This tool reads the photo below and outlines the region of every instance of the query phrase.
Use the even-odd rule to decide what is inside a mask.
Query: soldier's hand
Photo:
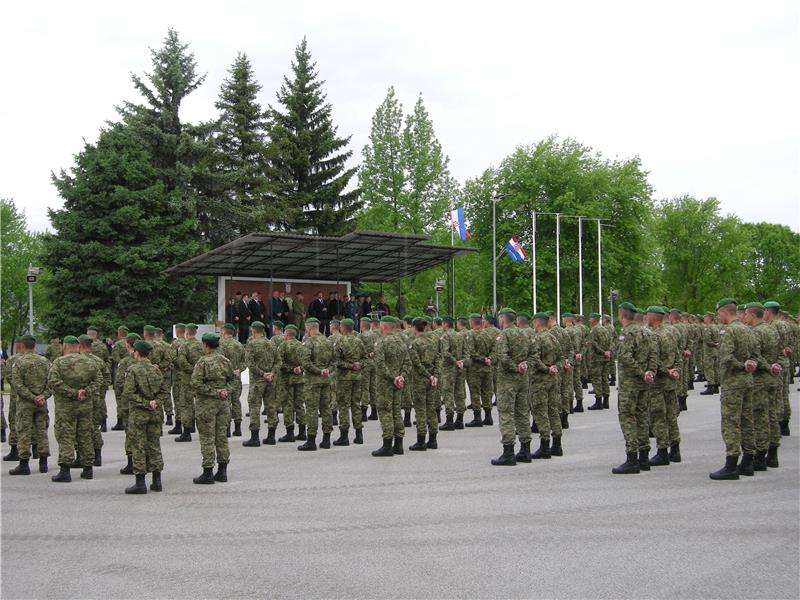
[[[437,387],[438,381],[437,377],[436,376],[432,376],[431,375],[430,380],[432,387]]]
[[[302,369],[299,365],[292,370],[293,373],[298,375],[302,373]]]
[[[484,360],[485,365],[490,366],[492,365],[492,361],[490,357],[485,357]]]
[[[523,361],[517,365],[517,368],[518,372],[523,374],[527,372],[528,366],[527,362]]]
[[[370,352],[369,354],[368,352],[368,358],[374,358],[374,352]]]
[[[792,348],[788,347],[785,347],[783,350],[783,354],[788,357],[789,356],[793,353]]]
[[[79,389],[77,392],[77,398],[80,402],[81,401],[85,400],[87,396],[87,393],[85,389]]]
[[[580,363],[582,360],[582,354],[578,353],[575,355],[575,359],[576,363]]]
[[[565,370],[571,370],[572,368],[572,366],[570,362],[566,360],[564,362],[564,366]]]
[[[154,400],[150,400],[148,403],[148,407],[147,407],[150,412],[155,411],[156,407],[156,401]]]
[[[749,373],[751,373],[755,371],[757,367],[757,363],[751,359],[749,359],[744,362],[744,370]]]
[[[687,350],[686,349],[683,353],[684,356],[686,357],[690,357],[692,355],[691,351]]]
[[[646,371],[644,375],[643,380],[646,384],[652,384],[654,381],[654,376],[653,372],[649,371]]]
[[[228,398],[228,392],[227,390],[223,388],[224,389],[218,389],[217,392],[217,396],[222,400],[224,400]]]
[[[779,363],[775,363],[771,365],[771,373],[773,376],[777,376],[781,374],[782,372],[782,367]]]
[[[457,368],[462,369],[463,369],[464,365],[464,361],[462,360],[457,360],[456,363]]]
[[[240,369],[236,369],[235,371],[234,369],[234,375],[238,377],[241,373],[241,371]]]
[[[680,375],[678,370],[676,369],[670,369],[669,371],[669,375],[670,379],[674,380],[678,379]]]
[[[402,389],[404,385],[404,381],[402,376],[396,376],[393,381],[394,386],[399,389]]]
[[[609,359],[611,356],[611,352],[609,351],[604,351],[603,353],[603,357],[607,359]]]
[[[351,368],[352,370],[357,371],[361,369],[361,365],[360,362],[354,362],[353,364],[352,362]]]
[[[45,402],[45,398],[44,395],[40,394],[34,398],[34,404],[38,406],[43,406]]]
[[[321,377],[325,378],[329,377],[330,373],[330,370],[326,368],[322,369],[321,368],[320,375]]]
[[[550,376],[554,376],[558,374],[558,367],[555,365],[551,365],[548,369],[548,373]]]

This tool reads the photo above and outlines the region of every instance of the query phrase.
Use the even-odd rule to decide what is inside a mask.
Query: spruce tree
[[[322,90],[323,81],[318,80],[318,74],[307,47],[307,42],[304,38],[295,51],[295,59],[291,65],[293,78],[285,77],[277,98],[284,111],[270,107],[271,163],[275,170],[271,177],[275,186],[273,198],[277,205],[284,207],[280,228],[310,231],[323,235],[339,234],[350,228],[353,217],[360,207],[360,189],[346,190],[357,169],[344,167],[353,152],[345,149],[351,138],[337,138],[337,129],[332,122],[332,108]]]

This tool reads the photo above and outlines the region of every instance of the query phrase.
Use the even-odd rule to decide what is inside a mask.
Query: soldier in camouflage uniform
[[[686,410],[686,402],[688,394],[688,381],[694,377],[688,373],[690,359],[692,354],[690,346],[691,340],[689,329],[687,324],[683,321],[681,311],[675,308],[669,310],[669,322],[678,334],[677,338],[678,344],[678,352],[676,360],[676,368],[680,371],[680,376],[676,384],[676,393],[680,409],[682,411]]]
[[[549,315],[545,312],[538,312],[533,315],[534,335],[531,339],[528,357],[530,389],[529,393],[533,417],[540,436],[540,447],[531,455],[531,459],[548,459],[554,456],[563,456],[561,443],[562,432],[560,415],[561,400],[556,387],[556,379],[559,369],[560,351],[558,342],[550,332],[548,326]]]
[[[307,441],[298,447],[298,451],[317,451],[316,436],[321,419],[323,435],[320,447],[324,449],[330,449],[331,445],[332,418],[331,405],[331,376],[334,365],[334,353],[333,344],[319,331],[320,323],[316,318],[312,317],[305,320],[306,336],[302,344],[301,362],[303,370],[303,394],[306,413]]]
[[[567,385],[570,385],[570,377],[571,379],[572,392],[570,397],[574,395],[575,403],[573,408],[571,398],[570,403],[569,412],[584,412],[583,403],[583,390],[581,380],[581,364],[583,359],[582,350],[584,343],[583,331],[575,322],[576,317],[573,313],[567,312],[562,315],[562,319],[564,326],[564,330],[570,338],[572,350],[570,361],[573,367],[570,371],[571,375],[567,375]]]
[[[331,402],[332,423],[334,427],[339,425],[338,416],[337,389],[337,383],[336,370],[334,369],[330,375],[331,395]],[[329,323],[329,330],[328,341],[335,347],[337,343],[341,338],[340,327],[341,319],[331,319]]]
[[[704,323],[702,336],[704,348],[704,362],[703,371],[707,381],[706,387],[699,395],[712,395],[719,392],[719,348],[720,344],[719,325],[715,322],[713,314],[707,313],[704,317]]]
[[[163,377],[158,404],[161,409],[162,415],[166,416],[165,425],[173,425],[174,408],[171,391],[172,372],[174,368],[173,358],[174,354],[171,345],[163,339],[163,328],[156,327],[153,335],[153,339],[149,341],[153,347],[153,351],[150,356],[152,357],[154,353],[159,357],[160,363],[155,363],[152,359],[151,361],[158,366]]]
[[[80,352],[95,361],[101,373],[101,380],[90,398],[92,407],[92,416],[93,428],[92,433],[94,453],[93,466],[102,466],[102,448],[104,444],[101,425],[105,415],[105,394],[110,384],[110,370],[107,362],[102,360],[93,350],[93,339],[88,335],[82,335],[78,338]],[[75,469],[80,466],[80,462],[77,458],[72,465]]]
[[[375,345],[380,335],[379,333],[371,330],[371,323],[372,319],[369,317],[360,317],[360,324],[361,330],[359,337],[364,347],[366,355],[364,364],[362,385],[361,388],[362,398],[361,402],[362,418],[362,422],[370,418],[377,418],[376,404],[377,400],[376,380],[374,358]],[[368,418],[367,408],[371,407],[371,413]]]
[[[9,428],[8,442],[10,449],[9,453],[3,457],[3,461],[19,461],[18,444],[16,429],[16,414],[17,394],[14,388],[13,381],[13,368],[14,364],[18,359],[22,346],[21,338],[14,340],[14,354],[5,361],[4,368],[4,380],[9,383],[10,390],[8,410],[8,430]]]
[[[126,456],[126,466],[120,469],[120,474],[127,475],[133,475],[132,449],[129,437],[127,431],[127,423],[129,414],[129,410],[124,393],[124,385],[128,370],[133,363],[134,344],[142,339],[137,333],[129,333],[126,339],[126,346],[128,350],[128,355],[121,359],[118,364],[114,381],[114,390],[117,401],[118,419],[122,422],[125,432],[125,439],[124,448]]]
[[[661,306],[650,306],[647,310],[646,320],[648,326],[654,333],[653,341],[656,348],[656,362],[655,379],[650,389],[650,427],[656,439],[657,452],[649,461],[650,466],[661,466],[668,465],[672,462],[681,462],[680,449],[680,436],[677,417],[679,413],[676,392],[676,382],[680,376],[680,371],[677,367],[679,353],[676,339],[664,324],[665,312]]]
[[[351,415],[355,434],[354,444],[363,444],[362,394],[361,390],[366,353],[362,338],[353,333],[355,322],[348,318],[340,322],[341,335],[334,347],[335,358],[340,437],[332,443],[337,446],[349,446],[349,431]]]
[[[176,356],[176,371],[174,375],[178,376],[179,386],[181,393],[179,398],[176,428],[180,422],[182,430],[179,436],[175,438],[176,442],[192,442],[191,433],[195,433],[195,398],[191,378],[196,364],[203,354],[201,342],[196,338],[197,330],[197,325],[193,323],[187,323],[185,330],[185,341],[177,347]]]
[[[456,353],[459,349],[460,340],[453,328],[453,318],[445,315],[442,319],[442,326],[439,338],[439,350],[440,364],[439,383],[440,393],[445,410],[446,421],[440,426],[440,430],[451,431],[455,429],[454,415],[455,411],[455,377],[457,368],[456,363]],[[461,406],[461,423],[463,428],[463,411],[465,407]]]
[[[413,389],[412,396],[416,419],[417,437],[417,442],[409,447],[409,450],[420,451],[438,448],[437,438],[439,401],[438,388],[441,367],[440,362],[438,335],[433,332],[424,333],[428,322],[426,318],[418,317],[413,320],[414,330],[414,336],[409,353],[413,370]],[[426,444],[426,433],[428,440]]]
[[[116,381],[116,375],[120,362],[129,355],[127,340],[129,329],[124,325],[120,325],[117,329],[117,334],[118,338],[112,348],[110,356],[111,362],[111,379],[113,388],[117,390]],[[117,419],[116,424],[110,429],[113,431],[124,431],[125,427],[122,421],[120,406],[122,401],[121,396],[115,393],[115,398]]]
[[[51,364],[57,358],[63,355],[63,350],[61,340],[59,336],[54,336],[50,341],[44,355],[48,360]]]
[[[562,403],[561,419],[562,429],[569,429],[568,416],[572,407],[573,390],[572,377],[573,368],[571,362],[574,351],[572,344],[572,340],[565,330],[559,324],[555,314],[551,312],[549,324],[551,332],[555,337],[559,343],[561,350],[561,355],[560,370],[558,378],[558,388]]]
[[[123,393],[128,410],[127,435],[130,442],[135,483],[125,489],[125,494],[146,494],[145,473],[152,473],[150,491],[162,492],[161,474],[164,466],[160,445],[162,410],[158,404],[161,393],[163,376],[159,368],[151,363],[148,358],[153,348],[152,344],[142,339],[134,343],[133,363],[126,372]]]
[[[55,482],[71,482],[70,465],[75,455],[77,437],[77,452],[83,467],[81,478],[93,479],[92,398],[101,392],[104,379],[101,369],[96,361],[79,352],[78,339],[72,335],[63,338],[64,348],[64,355],[53,362],[48,375],[48,385],[55,397],[55,423],[54,430],[59,449],[58,463],[60,468],[59,473],[51,478]]]
[[[404,426],[400,410],[403,388],[406,384],[411,367],[407,341],[400,331],[400,321],[393,316],[384,316],[380,323],[381,338],[375,344],[376,383],[378,398],[378,409],[382,430],[383,446],[372,452],[372,456],[381,457],[404,453],[403,446]]]
[[[105,392],[111,384],[111,376],[112,362],[111,357],[105,342],[97,338],[98,332],[97,327],[91,326],[87,329],[86,335],[92,340],[91,347],[91,352],[105,363],[107,371],[107,375],[105,379],[105,387],[102,394],[97,399],[94,406],[95,413],[94,417],[99,423],[99,432],[104,433],[107,431],[107,407],[106,403]]]
[[[179,417],[179,411],[180,399],[183,392],[182,389],[186,385],[178,364],[178,356],[181,345],[185,342],[185,329],[186,327],[184,323],[176,323],[174,326],[174,336],[170,344],[170,360],[172,367],[170,373],[170,380],[168,383],[171,388],[171,402],[175,419],[173,428],[167,431],[168,435],[182,434],[182,427]],[[171,420],[172,417],[168,414],[166,424],[173,424]]]
[[[466,424],[466,427],[481,427],[485,424],[493,426],[492,413],[492,362],[491,358],[494,348],[496,333],[481,327],[482,319],[478,313],[469,314],[470,331],[468,344],[470,365],[468,376],[468,384],[470,392],[471,402],[474,417],[472,421]],[[485,418],[481,420],[481,408],[483,408]]]
[[[219,334],[207,333],[201,337],[203,355],[195,364],[191,378],[191,386],[197,401],[197,425],[200,441],[203,473],[192,481],[197,484],[210,484],[227,481],[227,468],[230,458],[229,448],[226,434],[230,418],[230,398],[234,392],[234,377],[232,365],[218,350],[219,344]],[[212,474],[215,461],[217,465],[217,472]]]
[[[408,428],[412,426],[411,412],[413,407],[414,373],[411,367],[408,373],[408,378],[402,392],[402,399],[403,419],[404,427]],[[404,320],[397,324],[398,333],[402,336],[410,353],[411,346],[414,336],[413,318],[408,314]]]
[[[273,334],[269,341],[272,344],[276,354],[276,364],[274,373],[273,384],[270,389],[268,389],[262,414],[268,417],[263,421],[269,425],[270,421],[269,412],[269,406],[276,406],[276,415],[283,412],[282,399],[283,395],[281,391],[282,387],[280,370],[279,365],[279,347],[285,339],[284,332],[284,322],[275,319],[272,323],[272,330]],[[274,426],[277,428],[277,419]]]
[[[246,363],[250,380],[249,384],[248,401],[250,420],[249,426],[251,438],[243,442],[243,447],[259,447],[261,443],[259,435],[260,431],[260,413],[262,405],[266,403],[267,409],[268,434],[263,443],[269,445],[276,445],[275,433],[278,420],[277,409],[274,392],[271,394],[275,384],[275,375],[278,366],[277,357],[277,347],[265,337],[265,324],[260,321],[254,321],[250,324],[251,334],[245,345]]]
[[[28,464],[31,454],[31,446],[37,446],[39,459],[39,473],[48,472],[47,458],[50,454],[47,430],[49,423],[47,400],[52,394],[47,384],[49,360],[34,353],[36,342],[34,336],[26,335],[21,337],[21,351],[13,365],[12,384],[17,394],[16,417],[16,431],[18,438],[19,465],[10,471],[10,475],[30,475],[30,469]]]
[[[457,339],[456,346],[456,356],[460,358],[456,362],[456,367],[454,383],[454,396],[456,416],[456,420],[453,428],[459,430],[464,428],[464,424],[463,415],[466,410],[466,395],[468,374],[471,363],[471,338],[469,334],[466,317],[458,317],[456,321],[456,333]]]
[[[609,407],[610,390],[607,376],[608,368],[604,363],[611,363],[613,339],[609,333],[608,329],[602,326],[600,313],[594,312],[590,314],[591,328],[585,342],[583,355],[584,359],[588,358],[589,366],[588,380],[592,385],[595,396],[595,403],[587,410],[601,410]]]
[[[246,368],[245,357],[245,350],[244,346],[236,337],[237,330],[236,326],[230,323],[225,323],[221,329],[221,336],[219,350],[231,363],[234,373],[234,389],[231,398],[231,415],[234,426],[232,435],[238,437],[242,436],[241,424],[242,420],[241,395],[242,391],[241,372]],[[231,437],[230,424],[228,424],[227,437]]]
[[[280,403],[283,407],[284,423],[287,433],[279,439],[278,442],[293,442],[297,440],[305,441],[307,439],[305,431],[306,425],[305,407],[303,403],[302,350],[301,343],[296,339],[297,327],[293,324],[285,326],[284,339],[279,348],[279,355],[281,394]],[[299,434],[295,436],[294,430],[295,420],[298,424]]]
[[[791,373],[791,358],[794,353],[793,341],[794,336],[791,328],[788,323],[780,317],[780,304],[774,301],[768,301],[764,303],[765,317],[768,323],[776,329],[782,350],[780,363],[783,368],[780,379],[780,387],[778,391],[778,411],[781,436],[790,436],[789,422],[791,415],[791,409],[789,401],[789,377]]]

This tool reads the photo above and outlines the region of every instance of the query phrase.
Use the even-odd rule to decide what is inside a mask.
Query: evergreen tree
[[[272,198],[276,205],[283,207],[283,220],[277,225],[282,229],[296,229],[310,231],[323,235],[340,234],[348,229],[355,214],[361,205],[359,189],[345,191],[357,168],[346,168],[345,164],[352,154],[346,147],[351,138],[337,138],[337,129],[332,122],[332,108],[322,90],[323,81],[319,80],[304,38],[295,51],[295,59],[292,64],[293,79],[285,78],[277,97],[285,112],[270,107],[271,163],[275,170],[271,176],[276,189]]]

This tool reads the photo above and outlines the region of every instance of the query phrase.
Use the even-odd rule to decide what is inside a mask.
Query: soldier
[[[283,407],[284,423],[286,430],[286,434],[277,440],[280,442],[293,442],[297,440],[306,441],[305,428],[305,408],[303,403],[302,346],[296,338],[298,330],[296,325],[290,324],[284,328],[284,339],[279,348],[279,357],[281,388],[281,394],[280,403]],[[297,437],[294,433],[294,427],[296,419],[300,430]]]
[[[186,384],[186,379],[178,364],[178,359],[180,348],[185,341],[185,333],[186,327],[184,323],[176,323],[174,326],[175,335],[170,345],[170,358],[172,366],[171,373],[171,379],[172,405],[174,409],[175,420],[174,427],[166,432],[171,435],[178,435],[182,433],[182,426],[179,417],[179,407]],[[170,414],[167,417],[167,423],[170,424]]]
[[[411,413],[413,406],[413,397],[414,383],[413,379],[414,375],[412,366],[410,364],[407,377],[402,392],[402,400],[403,420],[404,428],[410,428],[412,425]],[[404,341],[406,342],[407,348],[410,352],[415,330],[413,326],[413,316],[407,315],[401,322],[400,320],[395,328]]]
[[[453,329],[453,318],[445,315],[442,319],[442,332],[439,338],[440,376],[438,385],[445,410],[445,423],[440,426],[440,430],[451,431],[455,429],[454,414],[456,410],[455,388],[456,361],[461,359],[461,355],[463,351],[461,341]],[[460,414],[461,425],[463,428],[463,415],[464,407],[460,406]],[[455,357],[458,352],[459,358]]]
[[[231,405],[231,415],[234,426],[233,436],[242,437],[241,423],[242,419],[241,396],[242,389],[241,376],[242,369],[246,368],[245,359],[245,351],[244,346],[235,336],[237,328],[231,323],[225,323],[221,329],[221,336],[219,350],[231,363],[234,373],[234,385],[232,395],[230,399]],[[231,437],[230,424],[229,422],[226,434],[227,437]]]
[[[126,338],[126,346],[128,350],[128,355],[119,362],[114,383],[114,390],[119,413],[118,418],[123,424],[125,432],[125,442],[124,446],[126,457],[126,466],[119,470],[121,475],[130,475],[134,474],[133,469],[132,449],[131,444],[127,430],[127,423],[129,415],[129,410],[124,393],[124,385],[127,372],[133,362],[134,344],[142,338],[137,333],[130,333]]]
[[[533,315],[534,335],[528,354],[531,407],[540,438],[540,448],[531,455],[531,459],[549,459],[553,456],[563,456],[561,438],[562,434],[560,414],[561,399],[557,391],[556,380],[559,369],[560,351],[558,342],[549,331],[548,325],[549,315],[545,312],[538,312]]]
[[[176,365],[180,383],[179,387],[181,391],[178,414],[175,428],[178,429],[178,421],[182,428],[180,435],[174,440],[177,442],[192,442],[191,433],[195,433],[195,397],[191,379],[196,364],[203,354],[201,342],[196,338],[197,330],[197,325],[193,323],[187,323],[185,329],[185,341],[177,347],[176,356]]]
[[[159,327],[155,327],[150,342],[153,347],[150,357],[152,363],[157,365],[163,377],[160,392],[158,404],[161,410],[162,414],[166,416],[165,425],[173,425],[174,408],[171,394],[171,382],[172,378],[171,374],[174,367],[172,346],[163,339],[163,329]]]
[[[713,313],[705,313],[704,320],[703,334],[702,336],[704,348],[704,361],[703,371],[707,381],[705,389],[699,395],[711,395],[719,393],[719,349],[720,343],[719,326],[715,322]]]
[[[39,465],[39,473],[48,472],[47,458],[50,454],[49,449],[48,431],[49,420],[47,400],[52,394],[47,383],[49,362],[45,357],[37,355],[34,351],[36,342],[32,335],[25,335],[20,338],[21,346],[19,356],[13,365],[13,373],[11,380],[17,395],[16,416],[16,431],[18,438],[19,465],[10,471],[10,475],[30,475],[29,463],[32,445],[38,449]]]
[[[613,474],[639,474],[641,467],[646,465],[645,470],[649,470],[649,443],[648,432],[649,412],[647,388],[654,383],[655,375],[655,349],[644,336],[640,327],[633,322],[636,309],[630,302],[622,302],[619,307],[619,320],[623,327],[618,339],[618,359],[621,378],[618,399],[619,419],[626,445],[626,462],[612,469]]]
[[[243,447],[259,447],[261,443],[259,435],[260,431],[260,413],[262,405],[266,405],[267,411],[268,434],[263,443],[271,446],[276,444],[275,433],[277,426],[278,419],[274,393],[275,377],[278,366],[277,356],[278,356],[277,346],[265,337],[265,324],[260,321],[252,321],[251,326],[251,334],[245,346],[246,362],[250,377],[248,399],[250,422],[249,426],[251,438],[243,442]]]
[[[571,339],[572,351],[570,361],[573,367],[567,377],[567,386],[571,383],[572,389],[570,397],[574,395],[575,401],[575,406],[573,407],[570,401],[569,413],[578,412],[584,412],[583,403],[583,390],[581,382],[581,376],[582,350],[584,341],[583,330],[576,323],[576,316],[570,312],[562,314],[562,321],[564,326],[564,330]]]
[[[359,321],[361,329],[359,338],[364,347],[365,355],[362,384],[361,389],[362,397],[361,402],[362,422],[370,419],[374,420],[378,418],[376,406],[377,400],[376,382],[374,358],[375,344],[381,334],[371,331],[371,317],[361,317]],[[368,417],[367,411],[369,406],[371,411]]]
[[[92,397],[102,391],[103,375],[98,363],[79,351],[78,340],[75,336],[65,336],[63,340],[64,346],[64,354],[52,363],[48,377],[48,385],[55,397],[55,435],[59,448],[58,462],[60,469],[59,473],[51,478],[55,482],[71,482],[70,465],[75,455],[77,438],[77,452],[83,467],[81,479],[93,479]]]
[[[153,348],[152,344],[142,339],[134,343],[133,363],[126,372],[123,392],[128,409],[127,435],[130,441],[133,470],[135,477],[135,483],[125,489],[125,494],[146,494],[145,473],[152,473],[150,491],[162,492],[161,473],[164,467],[160,444],[162,411],[158,404],[161,393],[163,375],[158,367],[149,362],[148,357]]]
[[[355,434],[354,444],[363,444],[362,397],[362,376],[366,354],[364,345],[361,339],[353,333],[354,323],[353,319],[345,318],[340,323],[341,337],[334,347],[336,370],[337,392],[336,396],[338,404],[340,437],[332,443],[337,446],[349,446],[349,430],[351,415]]]
[[[436,334],[432,333],[424,334],[428,322],[425,317],[417,317],[413,320],[414,330],[414,336],[409,353],[413,370],[413,383],[414,389],[412,395],[416,419],[417,437],[417,442],[408,448],[413,451],[424,451],[428,449],[437,449],[438,413],[438,386],[441,368],[439,350],[439,345]],[[426,433],[428,439],[426,444]]]
[[[52,337],[44,355],[51,363],[57,358],[63,355],[63,350],[61,340],[59,336]]]
[[[485,424],[493,426],[492,413],[492,357],[496,334],[492,334],[491,330],[481,328],[482,317],[478,314],[473,312],[469,317],[470,327],[468,344],[470,365],[468,382],[474,419],[465,425],[468,427],[481,427]],[[481,420],[481,407],[484,411],[485,418]]]
[[[16,429],[16,411],[17,395],[13,383],[13,367],[22,349],[22,342],[20,337],[14,341],[14,353],[5,362],[3,366],[4,370],[4,378],[9,383],[10,391],[8,410],[8,430],[9,428],[8,442],[10,449],[9,453],[3,457],[3,461],[19,461],[18,444]]]
[[[780,304],[774,301],[768,301],[764,303],[766,321],[777,330],[782,351],[780,364],[784,368],[781,377],[781,385],[778,392],[779,396],[778,406],[780,431],[782,436],[790,436],[790,430],[788,425],[791,415],[791,409],[789,401],[789,376],[791,372],[791,359],[794,353],[792,328],[780,318]]]
[[[471,365],[471,358],[472,354],[471,343],[467,318],[463,316],[457,318],[456,323],[456,334],[460,341],[456,347],[461,349],[461,366],[456,362],[456,371],[454,387],[454,391],[456,410],[456,421],[454,424],[454,429],[463,429],[465,425],[463,421],[463,412],[466,411],[466,397],[468,376]],[[464,409],[460,415],[458,411],[459,406]]]
[[[566,332],[559,324],[555,314],[551,312],[549,323],[551,333],[555,336],[560,345],[561,353],[560,371],[557,379],[559,388],[559,392],[562,402],[561,421],[562,429],[569,429],[568,416],[572,407],[573,390],[572,377],[572,365],[571,361],[574,350],[572,346],[572,340]]]
[[[583,356],[588,358],[589,365],[588,378],[592,385],[595,396],[595,403],[587,410],[600,410],[609,408],[610,389],[607,374],[610,368],[603,363],[611,363],[613,339],[607,328],[602,326],[600,313],[594,312],[589,315],[591,328],[585,342]]]
[[[104,444],[101,423],[104,418],[105,410],[105,393],[110,383],[110,372],[107,362],[103,361],[93,350],[93,339],[88,335],[80,335],[79,339],[79,352],[95,361],[101,374],[101,379],[90,398],[92,409],[92,418],[93,426],[92,433],[94,452],[93,466],[102,466],[102,448]],[[81,466],[77,457],[72,468]]]
[[[192,480],[196,484],[212,484],[216,482],[227,482],[227,466],[231,457],[226,434],[230,419],[230,398],[234,391],[234,381],[233,368],[227,358],[218,351],[219,343],[219,335],[214,333],[206,333],[202,335],[202,356],[197,361],[191,374],[191,386],[197,401],[197,427],[200,439],[203,473]],[[212,474],[215,461],[217,465],[217,472]]]
[[[330,402],[332,417],[332,426],[339,426],[338,416],[337,403],[337,382],[336,371],[334,368],[330,374],[331,398]],[[328,339],[335,349],[337,342],[341,339],[340,326],[341,320],[337,318],[329,320],[329,334]],[[336,299],[331,301],[338,307],[341,303]],[[333,309],[329,308],[329,311]]]
[[[676,368],[680,371],[680,376],[677,382],[676,392],[679,405],[681,411],[687,410],[688,383],[689,379],[693,379],[693,375],[688,374],[689,366],[689,362],[692,355],[690,347],[691,339],[687,324],[683,322],[681,311],[676,308],[672,308],[669,312],[669,322],[679,334],[678,343],[678,354],[676,362]]]
[[[110,354],[111,362],[111,378],[113,389],[117,390],[116,381],[116,375],[119,364],[124,358],[129,356],[127,337],[129,333],[129,329],[124,325],[120,325],[117,329],[117,334],[118,338],[115,342]],[[113,431],[124,431],[125,428],[122,419],[120,405],[122,401],[121,394],[115,394],[115,398],[117,419],[116,424],[110,429]]]
[[[334,365],[334,352],[333,345],[324,335],[320,334],[320,321],[312,316],[305,321],[307,335],[303,343],[301,356],[303,375],[303,392],[306,414],[307,436],[307,442],[297,447],[298,451],[317,451],[316,436],[321,419],[323,435],[319,448],[330,449],[331,445],[332,418],[331,405],[331,375]]]
[[[402,393],[410,368],[410,361],[407,343],[399,331],[399,320],[391,316],[386,316],[381,319],[380,326],[381,337],[375,346],[375,361],[379,414],[384,445],[371,453],[376,457],[391,456],[404,453],[403,446],[404,427],[400,412]]]
[[[738,480],[740,475],[753,475],[753,457],[755,441],[753,426],[753,411],[752,404],[753,378],[752,374],[759,366],[754,358],[755,342],[753,334],[738,318],[736,311],[736,301],[730,298],[724,298],[717,303],[717,315],[722,326],[720,330],[719,365],[721,393],[722,435],[726,448],[726,462],[723,468],[709,475],[712,480]],[[736,465],[740,454],[743,454],[741,466]]]
[[[304,326],[307,312],[307,308],[305,304],[303,294],[298,291],[295,299],[292,303],[290,311],[292,324],[294,324],[297,329],[297,339],[299,340],[303,338]]]
[[[283,407],[281,403],[283,399],[281,378],[279,364],[280,357],[279,350],[281,344],[285,339],[284,330],[285,324],[281,321],[277,320],[272,322],[272,328],[273,334],[269,341],[272,344],[276,354],[276,363],[274,369],[273,385],[267,390],[266,404],[263,409],[262,414],[268,417],[263,421],[269,426],[271,421],[269,415],[269,406],[274,406],[276,411],[276,417],[273,424],[277,429],[277,413],[283,413]]]
[[[680,449],[680,436],[677,417],[679,413],[676,394],[676,382],[680,376],[680,370],[676,368],[679,354],[676,340],[664,325],[665,312],[661,306],[649,306],[646,312],[646,324],[654,333],[652,340],[656,348],[656,357],[655,378],[650,390],[650,427],[656,439],[657,453],[649,461],[650,466],[659,466],[668,465],[672,462],[681,462]]]
[[[588,376],[589,372],[588,357],[582,352],[591,329],[586,324],[584,315],[577,315],[576,318],[577,326],[581,329],[583,344],[581,348],[582,359],[580,365],[580,376],[582,389],[588,389]]]

